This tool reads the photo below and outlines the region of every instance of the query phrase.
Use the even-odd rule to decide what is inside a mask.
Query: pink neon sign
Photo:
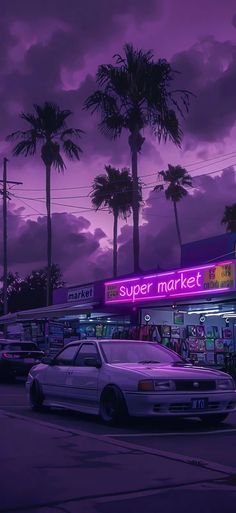
[[[235,264],[231,261],[205,265],[197,267],[163,273],[141,276],[135,278],[115,280],[105,283],[105,301],[107,304],[114,303],[123,303],[151,300],[156,300],[187,296],[186,297],[202,294],[218,293],[235,290]]]

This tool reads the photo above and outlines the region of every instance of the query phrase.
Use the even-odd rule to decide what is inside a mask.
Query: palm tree
[[[133,187],[132,205],[133,215],[133,249],[134,271],[139,271],[139,219],[138,196],[138,156],[145,139],[140,133],[146,126],[151,128],[160,141],[169,139],[175,144],[180,146],[182,134],[178,116],[183,114],[183,108],[188,110],[190,93],[184,90],[171,90],[171,84],[176,72],[172,69],[170,64],[164,59],[153,61],[153,52],[134,49],[133,44],[125,44],[124,49],[124,56],[115,54],[115,64],[99,65],[96,78],[99,89],[87,98],[84,108],[91,110],[92,114],[98,110],[101,115],[101,120],[98,126],[103,134],[113,139],[118,138],[125,129],[129,134],[128,140],[131,152]]]
[[[233,204],[225,207],[224,214],[221,223],[226,225],[226,230],[228,231],[235,232],[236,230],[236,203]]]
[[[46,172],[46,199],[47,223],[47,305],[51,305],[52,299],[51,274],[52,258],[52,240],[51,217],[51,167],[56,168],[58,172],[62,172],[66,167],[61,154],[61,150],[64,152],[65,156],[71,159],[79,160],[82,149],[72,140],[79,137],[84,132],[78,128],[67,128],[67,118],[73,113],[69,110],[61,110],[57,104],[46,102],[42,105],[34,104],[34,113],[21,113],[20,116],[27,124],[29,128],[24,131],[19,130],[7,136],[7,140],[19,141],[13,149],[13,155],[18,156],[22,155],[26,157],[35,155],[39,145],[41,152],[41,158],[45,166]]]
[[[91,195],[93,205],[97,210],[103,206],[108,207],[109,211],[113,213],[114,222],[113,229],[113,276],[117,277],[117,244],[118,222],[118,218],[121,217],[125,219],[131,214],[132,206],[132,195],[133,181],[128,169],[124,168],[121,171],[109,165],[105,167],[106,174],[98,175],[94,180]],[[141,189],[141,185],[139,184],[138,194],[139,192],[139,206],[142,200]]]
[[[178,216],[177,203],[188,195],[188,190],[184,187],[192,187],[192,177],[188,174],[187,170],[179,165],[173,166],[169,164],[168,166],[168,170],[159,172],[160,177],[164,182],[164,184],[158,185],[154,188],[154,191],[165,191],[165,195],[167,200],[172,200],[174,207],[174,211],[176,226],[179,244],[181,249],[182,243],[181,234]]]

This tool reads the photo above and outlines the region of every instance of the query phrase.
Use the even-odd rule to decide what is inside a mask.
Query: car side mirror
[[[89,357],[84,359],[84,365],[90,367],[101,368],[102,365],[100,360],[98,358],[94,357]]]
[[[48,365],[53,365],[53,359],[51,357],[47,356],[46,356],[42,358],[41,362]]]

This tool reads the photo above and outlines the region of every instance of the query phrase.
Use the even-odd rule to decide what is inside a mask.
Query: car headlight
[[[164,380],[158,379],[160,380],[143,380],[138,383],[138,390],[146,392],[151,391],[153,392],[158,391],[168,391],[175,390],[175,385],[174,381],[170,380]]]
[[[229,378],[227,379],[220,379],[216,381],[216,388],[219,390],[231,390],[235,389],[235,384],[233,380],[234,379]]]

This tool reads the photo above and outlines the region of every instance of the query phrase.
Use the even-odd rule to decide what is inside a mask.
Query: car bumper
[[[25,377],[27,376],[31,368],[39,363],[38,361],[33,362],[29,363],[23,362],[11,362],[5,361],[7,362],[1,362],[0,369],[0,376],[10,376],[15,377],[13,376]]]
[[[221,392],[217,391],[215,392],[201,392],[189,394],[183,393],[170,394],[166,393],[142,393],[144,392],[134,393],[126,392],[125,397],[129,415],[134,416],[166,416],[173,417],[177,416],[190,417],[202,415],[209,415],[209,413],[229,413],[236,410],[236,391]],[[192,404],[192,399],[199,399],[207,399],[207,406],[202,409],[193,409]]]

